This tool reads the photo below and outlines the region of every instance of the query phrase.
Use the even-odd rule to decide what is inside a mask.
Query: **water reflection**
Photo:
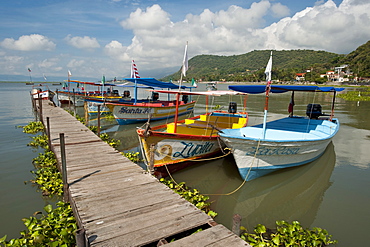
[[[222,195],[230,192],[237,188],[243,181],[240,177],[233,159],[228,158],[217,161],[209,162],[206,164],[185,170],[174,175],[176,182],[185,181],[189,186],[197,188],[204,194],[211,194],[210,197],[213,202],[212,209],[219,214],[215,220],[230,228],[232,223],[232,216],[237,213],[243,217],[242,225],[251,230],[258,224],[264,224],[268,227],[275,227],[275,220],[299,220],[303,226],[310,226],[315,218],[325,192],[331,186],[330,177],[335,165],[335,153],[333,144],[330,143],[325,152],[320,158],[306,165],[282,170],[260,178],[245,183],[244,186],[232,195]]]

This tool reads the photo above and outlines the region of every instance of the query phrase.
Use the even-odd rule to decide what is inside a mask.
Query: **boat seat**
[[[210,126],[207,126],[203,124],[189,124],[177,123],[176,133],[181,134],[203,135],[208,136],[217,136],[218,134],[218,130]],[[171,124],[167,124],[167,133],[175,133],[174,128],[175,130],[175,123],[169,123]]]

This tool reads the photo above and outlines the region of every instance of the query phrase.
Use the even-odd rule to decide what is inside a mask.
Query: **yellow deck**
[[[200,135],[211,136],[217,136],[218,130],[223,129],[227,129],[232,128],[232,129],[244,127],[247,122],[247,118],[236,117],[222,116],[218,116],[200,115],[200,119],[185,119],[185,123],[177,123],[176,133],[183,134]],[[167,133],[175,133],[175,123],[167,124]]]

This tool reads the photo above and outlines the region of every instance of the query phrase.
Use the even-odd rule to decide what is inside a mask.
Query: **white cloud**
[[[21,36],[18,40],[14,40],[13,38],[7,38],[5,39],[0,43],[2,47],[13,50],[28,51],[33,51],[44,50],[48,51],[53,50],[56,46],[56,44],[48,39],[48,38],[42,35],[36,34],[33,34],[29,35],[25,35]]]
[[[337,7],[333,1],[330,0],[323,4],[308,8],[296,14],[291,18],[285,18],[278,22],[262,30],[256,30],[258,36],[268,40],[262,48],[268,47],[278,49],[307,49],[324,50],[339,53],[348,53],[358,46],[370,39],[370,15],[368,11],[370,8],[370,3],[352,6],[348,3],[353,0],[344,0],[342,4]]]
[[[65,39],[66,42],[70,45],[79,49],[85,49],[89,50],[93,49],[101,47],[96,38],[92,38],[87,36],[81,37],[77,36],[73,37],[70,35],[68,35]]]
[[[167,25],[171,23],[169,18],[169,14],[162,10],[160,6],[156,4],[152,6],[147,8],[145,12],[143,11],[139,8],[134,12],[130,14],[130,17],[126,20],[122,21],[121,24],[124,28],[137,30],[138,29],[147,29],[145,30],[155,29],[155,30],[165,25]]]
[[[370,4],[360,0],[344,0],[342,4],[338,6],[331,0],[321,3],[317,1],[315,6],[307,8],[291,17],[286,17],[264,29],[261,25],[269,15],[278,16],[286,16],[290,13],[287,7],[279,3],[272,4],[267,0],[253,3],[248,9],[233,5],[226,10],[215,12],[205,9],[200,15],[188,14],[183,21],[172,22],[169,14],[158,5],[154,5],[143,10],[139,9],[132,13],[129,18],[120,23],[125,29],[131,29],[135,36],[129,46],[124,47],[119,43],[111,43],[105,47],[110,55],[118,51],[120,55],[115,57],[121,60],[133,59],[143,61],[153,68],[181,66],[182,51],[186,41],[189,41],[189,56],[204,54],[228,55],[245,53],[257,49],[305,49],[324,50],[339,53],[349,52],[370,39],[370,16],[366,10],[370,9]]]
[[[287,6],[283,5],[280,3],[276,3],[271,6],[271,10],[273,14],[274,17],[280,18],[288,16],[290,14],[290,10]]]
[[[75,68],[75,69],[79,68],[86,63],[85,62],[84,60],[71,59],[68,63],[67,66],[69,68]]]

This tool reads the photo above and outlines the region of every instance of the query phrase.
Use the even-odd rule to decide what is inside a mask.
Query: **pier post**
[[[149,149],[150,153],[149,166],[149,171],[151,175],[154,175],[154,156],[155,144],[151,144],[150,147],[150,151]]]
[[[83,228],[76,230],[76,243],[77,247],[84,247],[86,246],[85,235],[85,229]]]
[[[97,119],[98,123],[97,130],[97,135],[100,136],[100,105],[98,105],[98,114],[97,112],[98,116],[98,121]]]
[[[238,214],[235,214],[233,217],[232,232],[238,236],[240,236],[240,229],[242,217]]]
[[[88,108],[87,101],[84,101],[84,111],[85,115],[84,113],[85,117],[85,122],[86,126],[89,126],[89,121]]]
[[[67,179],[66,158],[65,149],[65,144],[64,133],[61,133],[59,134],[60,138],[61,158],[62,162],[62,171],[63,189],[63,198],[64,202],[68,202],[69,198],[68,184]]]
[[[46,117],[47,125],[47,130],[46,130],[48,141],[49,150],[51,150],[51,146],[52,148],[51,144],[50,129],[50,121],[49,117]]]
[[[41,98],[40,97],[40,93],[39,95],[39,99],[38,97],[39,105],[39,119],[44,125],[43,116],[43,109],[42,105],[43,103]]]

